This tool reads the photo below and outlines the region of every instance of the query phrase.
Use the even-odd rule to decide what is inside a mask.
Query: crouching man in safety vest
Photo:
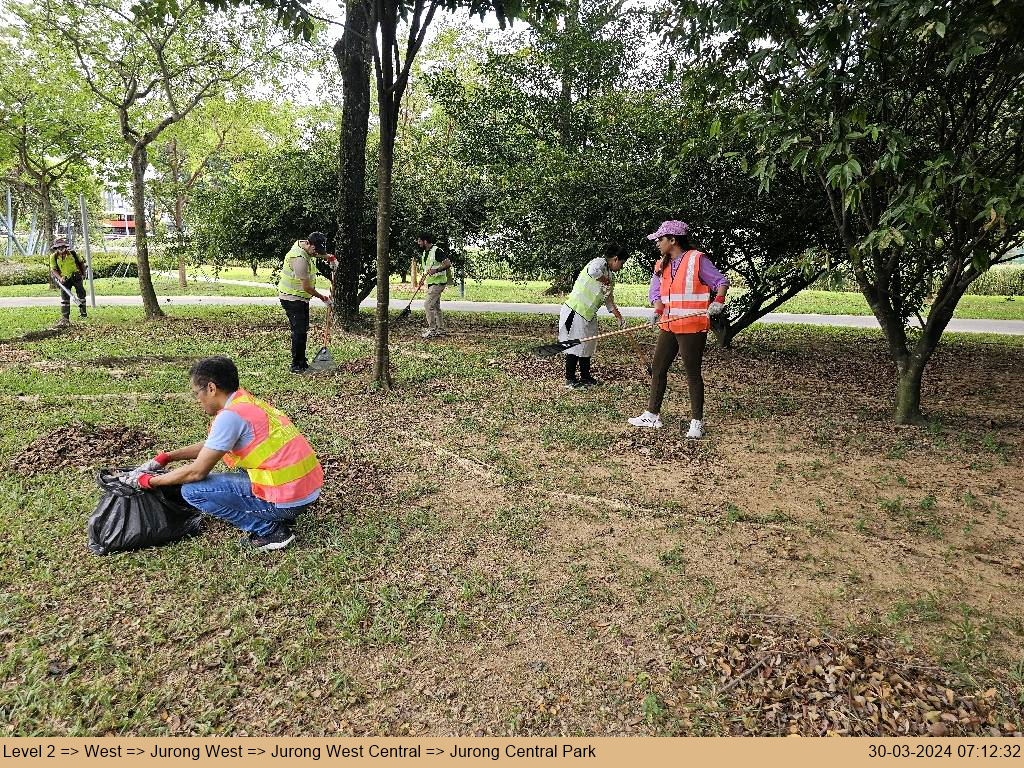
[[[191,386],[201,408],[213,418],[207,440],[170,452],[162,452],[129,474],[129,483],[140,489],[180,485],[182,497],[190,504],[208,515],[222,519],[240,528],[249,535],[242,539],[242,546],[261,551],[283,549],[294,541],[292,529],[295,519],[319,497],[323,482],[323,470],[309,443],[282,412],[240,388],[237,368],[229,358],[217,356],[198,360],[190,370]],[[151,474],[172,462],[185,460],[192,462],[164,474]],[[226,473],[210,472],[221,459],[234,471]]]

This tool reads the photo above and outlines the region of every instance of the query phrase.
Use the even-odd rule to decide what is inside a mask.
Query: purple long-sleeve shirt
[[[703,284],[708,286],[713,293],[717,293],[720,289],[729,287],[729,280],[710,261],[706,255],[701,254],[698,272],[699,279]],[[652,278],[649,291],[649,298],[651,304],[661,301],[661,277],[656,273]],[[671,273],[674,278],[684,254],[681,254],[671,262]]]

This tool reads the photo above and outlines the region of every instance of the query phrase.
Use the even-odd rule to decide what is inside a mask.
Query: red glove
[[[720,295],[716,295],[713,302],[718,303],[724,304],[726,299],[725,300],[725,296]]]
[[[159,465],[164,466],[169,462],[169,454],[162,451],[156,455],[153,460],[159,464]]]
[[[139,476],[137,481],[140,488],[148,490],[151,490],[151,482],[153,478],[153,475],[147,474],[143,474]]]

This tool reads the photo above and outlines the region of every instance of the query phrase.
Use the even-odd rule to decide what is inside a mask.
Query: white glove
[[[129,481],[137,482],[138,477],[144,474],[151,474],[166,467],[166,463],[161,463],[156,457],[140,465],[130,472],[128,476]]]
[[[663,319],[663,315],[653,314],[646,320],[648,324],[653,327],[657,327],[659,322]]]
[[[607,299],[607,297],[611,295],[612,291],[612,285],[602,285],[601,289],[601,293],[603,298]]]
[[[723,313],[725,309],[725,304],[721,302],[712,301],[708,309],[708,315],[712,317],[716,316]]]

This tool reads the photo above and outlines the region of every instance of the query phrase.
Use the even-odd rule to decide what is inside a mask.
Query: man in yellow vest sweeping
[[[422,232],[416,241],[422,252],[421,258],[422,280],[426,284],[427,292],[424,306],[428,328],[421,334],[424,339],[445,335],[441,308],[441,296],[450,281],[452,262],[437,248],[435,236],[429,232]]]
[[[162,452],[130,473],[128,480],[135,488],[148,489],[164,486],[180,486],[183,499],[201,511],[237,526],[248,534],[241,542],[244,547],[262,551],[283,549],[294,541],[292,526],[297,516],[310,507],[320,495],[324,477],[322,468],[308,441],[298,431],[285,414],[241,388],[237,368],[229,358],[216,356],[198,360],[190,370],[191,387],[202,409],[213,418],[207,439],[171,452]],[[174,461],[191,462],[164,474],[152,474]],[[234,471],[226,473],[211,473],[221,459]]]
[[[288,318],[291,335],[291,373],[305,374],[309,367],[306,355],[306,349],[309,324],[309,300],[315,296],[330,307],[332,300],[330,295],[321,294],[316,289],[316,256],[326,254],[326,235],[320,232],[313,232],[304,240],[297,240],[285,256],[278,284],[279,300]],[[328,255],[327,260],[336,266],[333,255]]]
[[[75,251],[70,249],[67,239],[63,236],[59,236],[54,239],[50,256],[50,267],[53,278],[61,287],[61,318],[57,325],[64,327],[70,325],[70,311],[71,291],[74,290],[77,294],[79,310],[82,318],[86,318],[86,294],[83,281],[86,271],[86,266]]]
[[[606,248],[605,256],[592,259],[580,273],[566,301],[561,308],[559,323],[559,342],[595,336],[599,331],[597,312],[603,304],[615,316],[621,326],[625,321],[614,300],[614,274],[621,270],[629,256],[628,252],[623,246],[611,245]],[[565,387],[572,389],[593,386],[599,383],[591,374],[591,359],[596,349],[597,341],[590,341],[575,346],[565,352]],[[577,366],[580,371],[577,379]]]

